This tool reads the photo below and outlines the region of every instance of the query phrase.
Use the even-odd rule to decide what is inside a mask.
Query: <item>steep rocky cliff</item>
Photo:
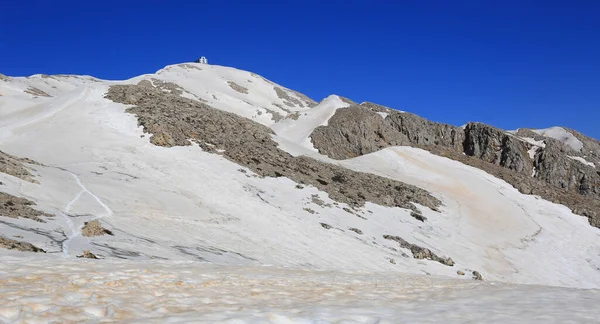
[[[539,195],[548,200],[563,204],[573,209],[577,213],[588,217],[593,226],[600,227],[600,170],[595,167],[600,167],[600,142],[571,130],[564,130],[570,134],[569,142],[561,141],[560,137],[545,136],[528,129],[520,129],[516,132],[509,132],[481,123],[469,123],[462,127],[432,122],[413,114],[392,110],[388,108],[370,103],[365,103],[338,110],[325,126],[320,126],[310,135],[314,146],[321,153],[335,159],[347,159],[374,152],[389,146],[408,146],[417,147],[474,166],[505,180],[524,193]],[[581,145],[573,145],[573,141],[580,141]]]

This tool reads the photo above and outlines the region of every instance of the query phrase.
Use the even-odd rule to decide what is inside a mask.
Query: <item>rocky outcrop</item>
[[[136,85],[113,85],[108,91],[106,98],[123,104],[136,105],[126,110],[138,116],[138,123],[143,126],[145,131],[152,134],[150,141],[156,145],[169,147],[190,145],[192,141],[196,143],[205,151],[222,155],[226,158],[251,170],[260,176],[273,177],[287,177],[300,184],[309,184],[328,193],[331,199],[357,207],[363,206],[366,201],[381,205],[415,209],[412,202],[435,209],[442,203],[423,189],[397,181],[367,173],[356,172],[333,164],[326,163],[304,156],[294,157],[277,147],[277,143],[272,138],[273,133],[269,128],[245,118],[215,109],[203,103],[163,92],[147,84]]]
[[[333,228],[332,226],[325,223],[320,223],[320,225],[324,228],[328,230]]]
[[[30,243],[15,240],[6,238],[7,237],[0,236],[0,248],[3,248],[12,250],[16,250],[24,252],[25,252],[47,253],[42,249],[37,247]]]
[[[390,146],[414,145],[418,146],[439,145],[459,149],[463,147],[464,133],[462,129],[450,125],[431,122],[414,114],[394,112],[388,108],[368,103],[337,110],[333,117],[328,122],[328,126],[319,126],[313,131],[311,138],[314,145],[321,153],[335,159],[345,159],[375,152],[383,148]],[[377,112],[384,112],[389,114],[385,119]]]
[[[308,107],[308,108],[316,106],[317,104],[316,102],[305,95],[301,93],[292,90],[286,89],[285,90],[276,86],[273,88],[279,98],[283,100],[284,104],[290,107],[296,107],[294,106],[304,107]],[[295,94],[295,97],[290,95],[289,93]]]
[[[565,146],[561,142],[551,139],[547,139],[545,147],[535,156],[536,174],[536,178],[544,181],[558,188],[575,191],[583,195],[590,195],[600,197],[600,185],[599,187],[600,178],[595,167],[583,164],[579,161],[572,158],[572,153],[568,151]]]
[[[24,218],[34,220],[40,222],[46,222],[40,217],[53,217],[53,215],[39,211],[31,207],[35,205],[35,203],[31,201],[26,199],[13,196],[6,193],[0,192],[0,216],[8,217],[13,218]]]
[[[414,258],[419,259],[426,259],[438,262],[445,265],[450,266],[454,266],[454,261],[450,258],[443,258],[438,256],[430,250],[410,243],[398,236],[384,235],[383,237],[388,240],[391,240],[399,243],[400,247],[410,250],[412,253]]]
[[[25,164],[39,164],[32,160],[23,158],[19,158],[0,151],[0,173],[5,173],[29,182],[35,182],[32,175],[24,165]]]
[[[600,227],[600,168],[600,146],[600,142],[573,131],[573,135],[584,144],[581,153],[575,152],[560,141],[540,135],[528,129],[520,129],[514,134],[480,123],[469,123],[461,128],[451,125],[431,122],[413,114],[395,111],[385,107],[370,103],[364,103],[346,108],[338,109],[326,126],[317,127],[311,135],[313,145],[323,154],[335,159],[346,159],[374,152],[389,146],[410,146],[425,149],[432,153],[450,158],[481,169],[508,182],[523,193],[539,195],[545,199],[568,206],[576,213],[588,217],[593,226]]]
[[[81,255],[77,255],[77,258],[97,259],[99,259],[100,258],[88,250],[84,250],[82,254]]]
[[[243,94],[247,94],[249,93],[247,88],[240,85],[232,81],[229,81],[227,82],[230,87],[231,88],[236,91]]]
[[[93,221],[86,222],[81,230],[82,235],[88,237],[107,235],[113,235],[112,231],[103,228],[98,220],[91,220]]]
[[[335,125],[331,127],[321,126],[316,128],[311,135],[313,143],[320,153],[325,154],[334,159],[342,159],[354,157],[373,152],[390,145],[390,140],[383,138],[384,130],[384,123],[382,117],[368,110],[355,106],[345,109],[338,109],[334,116],[329,120],[328,125]]]
[[[528,149],[525,142],[514,136],[494,127],[480,123],[468,123],[464,129],[464,134],[463,151],[466,155],[473,156],[487,162],[507,168],[523,174],[530,175],[533,169],[533,162],[528,155]]]
[[[349,230],[355,232],[357,234],[362,235],[363,233],[363,231],[359,229],[355,228],[349,228]]]
[[[25,90],[24,91],[24,92],[36,97],[42,96],[43,97],[53,97],[40,89],[34,87],[30,87]]]

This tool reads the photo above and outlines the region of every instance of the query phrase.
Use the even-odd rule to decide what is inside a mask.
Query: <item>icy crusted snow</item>
[[[563,128],[561,127],[550,127],[552,128],[533,130],[537,134],[553,138],[560,141],[564,143],[576,151],[581,151],[583,147],[583,143],[580,141],[572,134]]]
[[[597,321],[600,313],[597,303],[600,298],[600,291],[536,286],[528,286],[446,279],[438,277],[380,273],[346,272],[322,272],[268,267],[220,266],[189,262],[105,262],[94,260],[77,262],[71,261],[41,260],[34,262],[4,256],[0,263],[0,322],[80,322],[121,321],[132,323],[379,323],[497,323],[532,322],[555,323],[589,323]]]

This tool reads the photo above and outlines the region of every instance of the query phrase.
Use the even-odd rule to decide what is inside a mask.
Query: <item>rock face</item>
[[[11,249],[13,249],[24,252],[28,252],[47,253],[42,249],[37,247],[30,243],[18,241],[6,238],[7,237],[0,236],[0,248]]]
[[[528,156],[526,143],[516,137],[501,130],[481,123],[468,123],[464,129],[464,133],[463,152],[467,155],[476,157],[486,162],[501,166],[515,171],[520,173],[531,174],[534,165]]]
[[[138,123],[144,127],[145,131],[152,134],[150,139],[153,144],[167,147],[191,145],[190,139],[207,152],[221,154],[228,159],[251,170],[260,176],[273,177],[287,177],[299,183],[312,185],[328,193],[331,199],[358,207],[368,201],[385,206],[393,206],[414,209],[413,202],[435,209],[442,203],[423,189],[397,181],[371,174],[358,172],[303,156],[294,157],[277,147],[277,143],[271,137],[273,132],[267,127],[236,115],[218,110],[200,102],[164,92],[147,83],[135,85],[116,85],[111,87],[105,97],[119,103],[136,105],[126,111],[138,116]]]
[[[582,194],[589,194],[598,193],[598,187],[591,188],[589,185],[585,185],[586,181],[596,178],[594,174],[594,168],[590,167],[586,167],[581,162],[568,158],[569,152],[565,151],[565,147],[562,143],[551,139],[547,141],[545,148],[538,153],[535,158],[537,175],[536,177],[556,187],[575,190]]]
[[[545,137],[527,129],[520,129],[514,134],[480,123],[469,123],[462,128],[451,125],[431,122],[413,114],[395,111],[385,107],[370,103],[364,103],[346,108],[338,109],[327,125],[317,127],[311,135],[313,145],[321,153],[335,159],[346,159],[374,152],[389,146],[410,146],[425,149],[432,153],[450,158],[481,169],[508,182],[525,194],[539,195],[548,200],[566,205],[576,213],[588,217],[593,226],[600,227],[600,142],[573,131],[569,130],[583,145],[581,152],[575,151],[564,143],[553,138]]]
[[[386,239],[398,242],[402,248],[409,249],[412,253],[414,258],[419,259],[426,259],[438,262],[445,265],[450,266],[454,266],[454,261],[450,258],[443,258],[438,256],[430,250],[426,248],[421,247],[417,245],[409,243],[405,240],[398,236],[384,235],[383,237]]]
[[[98,220],[91,220],[93,221],[86,222],[81,230],[82,235],[88,237],[98,236],[105,235],[114,235],[111,231],[104,228],[103,228]]]
[[[438,145],[449,147],[461,148],[464,140],[464,132],[460,128],[449,125],[431,122],[414,114],[396,112],[382,106],[367,103],[337,110],[333,117],[329,120],[327,126],[320,126],[315,129],[311,136],[314,146],[323,154],[335,159],[345,159],[375,152],[383,148],[390,146],[415,145],[419,146]],[[389,114],[385,118],[377,112],[383,112]]]
[[[17,197],[1,192],[0,193],[0,216],[8,217],[13,218],[20,218],[18,217],[34,220],[40,222],[46,222],[40,217],[53,217],[53,215],[36,210],[31,207],[35,205],[35,203],[29,200],[22,198]]]

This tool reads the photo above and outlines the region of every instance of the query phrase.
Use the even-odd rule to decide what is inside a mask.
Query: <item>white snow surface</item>
[[[522,194],[503,181],[480,170],[415,148],[394,147],[346,161],[333,161],[315,152],[308,138],[314,128],[325,124],[336,110],[347,105],[334,95],[312,108],[298,106],[299,120],[284,119],[275,125],[266,115],[254,115],[257,110],[274,108],[278,98],[269,82],[249,72],[204,64],[201,71],[183,64],[121,82],[133,83],[154,78],[177,83],[193,98],[202,98],[211,105],[272,126],[282,148],[357,170],[403,181],[428,190],[444,203],[439,212],[417,205],[427,220],[420,223],[406,209],[385,207],[369,203],[352,214],[313,186],[299,187],[287,178],[261,178],[220,156],[204,152],[197,146],[165,148],[150,144],[134,116],[124,112],[127,107],[103,98],[109,86],[122,81],[105,81],[88,77],[66,76],[15,78],[0,83],[0,150],[44,164],[31,166],[39,184],[29,183],[0,172],[0,191],[36,201],[36,208],[57,215],[46,222],[0,217],[0,235],[34,244],[49,252],[43,255],[0,250],[0,315],[8,321],[35,319],[44,322],[54,319],[81,321],[112,317],[132,318],[151,317],[155,322],[173,321],[305,323],[350,322],[364,323],[408,321],[433,322],[445,313],[447,322],[481,321],[479,309],[497,310],[484,320],[505,323],[510,316],[558,321],[568,315],[583,323],[597,314],[598,291],[473,283],[469,273],[479,271],[486,281],[600,289],[600,231],[564,206]],[[382,235],[395,235],[457,262],[453,267],[411,257],[411,252]],[[79,235],[83,223],[97,218],[116,235],[90,238]],[[248,103],[241,103],[245,95],[230,89],[227,79],[249,88]],[[86,261],[74,257],[87,249],[104,259]],[[22,91],[34,86],[53,97],[36,97]],[[559,308],[566,295],[571,308]],[[416,274],[454,277],[442,279]],[[320,223],[332,226],[328,231]],[[241,84],[247,77],[252,83]]]
[[[583,147],[583,143],[579,140],[572,134],[565,129],[561,127],[549,127],[551,128],[544,129],[532,130],[536,133],[540,135],[556,139],[564,143],[579,153]]]

